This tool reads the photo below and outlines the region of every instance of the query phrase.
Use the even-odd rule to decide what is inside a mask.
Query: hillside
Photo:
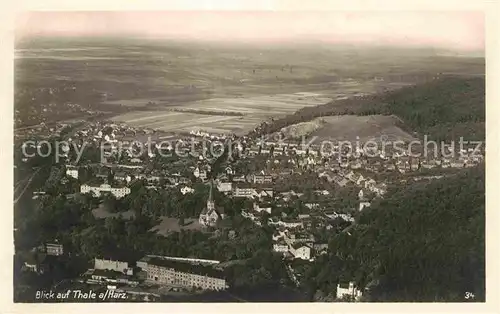
[[[367,299],[374,301],[464,301],[465,292],[472,292],[475,296],[474,301],[484,301],[485,291],[485,187],[484,166],[464,170],[461,174],[426,184],[419,184],[409,187],[402,187],[383,200],[362,212],[358,224],[350,231],[350,235],[343,233],[338,235],[331,241],[332,257],[343,259],[345,270],[362,286],[372,286]]]
[[[263,134],[275,132],[287,126],[325,116],[348,115],[395,115],[401,119],[400,127],[411,134],[415,131],[420,138],[427,134],[433,141],[458,139],[461,135],[468,140],[481,140],[485,138],[485,83],[484,78],[480,77],[469,78],[448,76],[425,83],[403,88],[393,91],[371,95],[355,97],[331,102],[327,104],[313,107],[304,108],[281,119],[274,120],[270,123],[264,123],[249,135]]]

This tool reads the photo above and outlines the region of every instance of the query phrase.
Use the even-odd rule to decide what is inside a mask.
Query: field
[[[112,118],[112,120],[126,123],[132,126],[145,127],[165,131],[188,132],[192,130],[200,130],[217,133],[225,133],[232,132],[239,135],[248,131],[265,119],[277,117],[294,112],[302,107],[319,105],[327,102],[331,99],[315,93],[297,93],[295,94],[287,94],[267,95],[242,98],[215,98],[187,103],[182,106],[171,107],[168,111],[141,111],[128,113]],[[231,115],[238,113],[242,116]],[[181,112],[185,110],[190,112]]]

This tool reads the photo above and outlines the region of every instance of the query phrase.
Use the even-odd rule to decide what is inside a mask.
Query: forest
[[[328,254],[304,269],[304,289],[313,295],[327,295],[335,288],[336,282],[354,280],[358,286],[368,288],[363,300],[378,302],[434,302],[438,301],[461,302],[466,301],[465,296],[466,292],[474,293],[475,301],[484,301],[485,295],[485,181],[484,164],[449,177],[429,183],[416,183],[396,189],[386,198],[380,200],[362,212],[353,228],[346,232],[341,232],[330,238]]]

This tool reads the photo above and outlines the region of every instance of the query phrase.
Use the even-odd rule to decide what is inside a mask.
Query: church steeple
[[[207,210],[210,211],[215,209],[215,203],[214,203],[212,194],[213,180],[211,180],[209,184],[209,196],[207,202]]]

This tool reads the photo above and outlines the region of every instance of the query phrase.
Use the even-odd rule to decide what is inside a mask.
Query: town
[[[462,148],[454,159],[444,156],[416,158],[405,152],[377,151],[357,148],[344,153],[338,146],[335,154],[321,154],[320,145],[313,143],[305,148],[295,139],[274,141],[270,138],[213,134],[197,130],[184,135],[170,136],[148,129],[140,129],[110,122],[79,122],[74,124],[58,124],[44,133],[44,127],[19,135],[18,140],[30,138],[34,144],[31,152],[36,152],[37,143],[62,137],[71,144],[62,151],[63,159],[49,164],[50,174],[44,187],[33,192],[32,200],[43,203],[46,198],[63,196],[70,199],[78,197],[91,198],[88,202],[97,207],[91,211],[94,219],[103,220],[112,225],[111,220],[134,220],[145,215],[159,223],[145,232],[155,232],[162,237],[171,237],[173,233],[201,232],[209,237],[227,237],[229,241],[238,237],[239,230],[231,223],[236,218],[248,222],[256,228],[266,230],[270,244],[265,246],[269,253],[279,257],[291,286],[301,287],[303,265],[314,261],[329,251],[328,233],[348,233],[362,211],[381,200],[390,188],[413,181],[438,179],[458,169],[476,166],[484,160],[484,149],[479,152],[473,146]],[[224,268],[245,259],[234,256],[213,256],[213,260],[194,255],[168,256],[152,250],[142,257],[121,259],[109,251],[98,251],[85,255],[91,259],[88,270],[69,280],[126,293],[130,297],[148,300],[181,291],[193,293],[210,290],[219,291],[228,289],[235,280],[227,278]],[[62,238],[46,238],[33,247],[22,262],[24,271],[41,274],[50,270],[54,259],[74,254]],[[351,277],[338,282],[335,297],[339,300],[360,300],[366,287],[357,287]],[[39,157],[31,153],[21,157],[16,167],[26,166]],[[167,193],[165,197],[183,201],[175,208],[161,203],[162,193]],[[140,202],[142,192],[149,198],[148,202],[161,202],[152,208]],[[138,152],[137,148],[147,142],[152,149]],[[77,163],[75,150],[82,147],[84,151]],[[169,145],[157,145],[163,139],[169,139]]]

